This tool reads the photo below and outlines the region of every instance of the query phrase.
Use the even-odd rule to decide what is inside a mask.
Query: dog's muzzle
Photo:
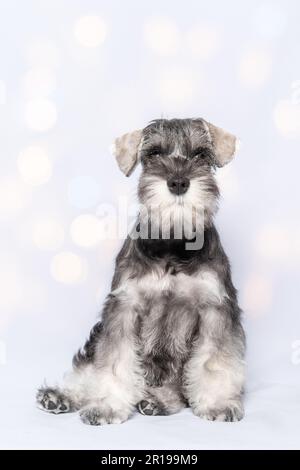
[[[167,185],[171,193],[177,195],[181,195],[187,192],[188,189],[190,185],[190,183],[189,179],[184,177],[180,178],[176,177],[171,178],[167,180]]]

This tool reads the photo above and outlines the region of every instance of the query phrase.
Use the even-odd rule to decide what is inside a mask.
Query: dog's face
[[[213,150],[208,134],[202,121],[184,120],[160,120],[152,123],[144,129],[140,150],[140,160],[143,167],[138,189],[139,199],[142,204],[151,209],[159,208],[160,212],[166,215],[170,214],[177,215],[186,213],[194,208],[203,210],[210,216],[215,212],[218,198],[218,189],[213,176],[214,159]]]
[[[146,128],[127,134],[116,140],[116,157],[121,169],[127,176],[131,173],[139,161],[142,166],[142,172],[139,183],[138,190],[139,199],[142,205],[153,212],[159,212],[163,219],[173,217],[184,217],[190,215],[191,211],[202,211],[205,219],[205,224],[209,224],[216,210],[219,192],[214,176],[214,170],[216,166],[222,166],[232,159],[236,148],[236,137],[208,123],[202,119],[178,119],[168,120],[162,119],[151,122]]]

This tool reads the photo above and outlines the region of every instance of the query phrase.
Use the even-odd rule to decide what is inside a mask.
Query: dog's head
[[[131,132],[116,139],[114,149],[115,155],[120,168],[126,176],[130,175],[136,166],[140,162],[142,166],[142,172],[139,183],[138,194],[141,204],[149,209],[158,211],[164,215],[184,214],[189,210],[201,210],[204,215],[206,225],[210,223],[215,212],[216,212],[219,192],[214,176],[214,168],[225,166],[234,156],[237,145],[237,139],[231,134],[201,119],[160,119],[152,122],[144,129]]]

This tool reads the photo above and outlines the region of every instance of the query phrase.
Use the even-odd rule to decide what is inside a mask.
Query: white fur
[[[114,143],[112,143],[109,147],[110,154],[114,157],[116,156],[116,144]]]
[[[181,296],[190,298],[192,295],[199,298],[202,303],[209,301],[220,304],[226,295],[226,291],[217,274],[213,271],[205,267],[199,270],[196,275],[190,276],[183,273],[179,273],[175,276],[165,272],[164,267],[157,267],[151,273],[139,278],[129,278],[124,279],[119,288],[112,292],[116,295],[122,294],[124,300],[124,297],[133,308],[135,304],[140,304],[142,298],[146,298],[154,293],[158,294],[161,292],[169,290]]]
[[[105,351],[105,356],[100,348],[96,352],[95,363],[75,370],[66,376],[65,381],[65,390],[72,396],[73,400],[80,404],[80,408],[84,407],[82,417],[84,422],[88,413],[98,408],[99,414],[102,418],[106,416],[113,422],[123,422],[129,417],[138,401],[142,399],[144,391],[144,382],[133,331],[135,314],[129,309],[123,320],[123,329],[127,333],[119,336],[117,344],[110,348],[106,342]]]
[[[216,412],[222,415],[227,408],[236,409],[242,415],[241,395],[245,378],[245,363],[241,356],[233,353],[232,342],[236,340],[231,336],[227,338],[223,337],[225,319],[221,316],[219,311],[211,307],[201,313],[201,317],[202,325],[201,334],[194,348],[191,358],[186,365],[184,373],[185,387],[185,392],[191,406],[195,414],[209,419],[210,414]]]
[[[235,154],[238,153],[240,151],[242,144],[241,140],[240,139],[236,139],[235,143],[235,147],[233,156],[237,155]]]
[[[208,215],[211,217],[217,210],[217,200],[209,189],[210,178],[206,176],[195,178],[190,181],[190,187],[184,195],[176,196],[169,191],[166,180],[155,176],[148,176],[143,178],[148,188],[145,202],[144,200],[140,211],[141,217],[146,223],[146,227],[148,227],[148,220],[151,219],[152,234],[148,234],[149,238],[156,238],[153,234],[158,227],[162,228],[164,237],[169,239],[170,231],[170,227],[178,227],[178,238],[182,238],[182,229],[186,238],[192,238],[195,234],[195,226],[199,232],[203,229]]]

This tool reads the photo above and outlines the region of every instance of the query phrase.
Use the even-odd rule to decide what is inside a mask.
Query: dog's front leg
[[[221,307],[212,306],[203,308],[201,312],[201,324],[199,337],[194,346],[190,360],[187,362],[184,373],[184,383],[185,395],[194,413],[198,416],[209,420],[226,421],[239,421],[243,416],[242,396],[244,383],[244,333],[239,321],[232,318],[227,305]]]
[[[44,386],[37,393],[37,403],[39,408],[52,413],[62,413],[79,410],[82,421],[88,424],[97,425],[115,423],[120,423],[128,419],[138,402],[143,398],[144,382],[139,359],[139,347],[136,332],[137,314],[134,307],[133,299],[125,291],[110,293],[105,304],[101,322],[92,330],[90,337],[85,346],[74,358],[73,362],[74,366],[72,371],[67,374],[62,388]]]
[[[105,306],[103,314],[103,328],[100,340],[96,346],[95,357],[93,366],[94,370],[93,387],[89,391],[89,401],[80,411],[81,420],[88,424],[120,423],[128,419],[138,401],[143,397],[143,376],[138,354],[139,347],[136,334],[137,313],[135,312],[134,305],[126,292],[110,294]]]

